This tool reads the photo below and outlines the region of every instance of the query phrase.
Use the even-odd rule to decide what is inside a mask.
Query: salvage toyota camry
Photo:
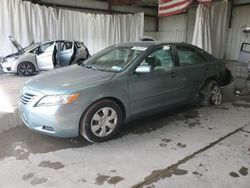
[[[37,75],[27,82],[21,92],[19,105],[22,119],[25,124],[31,129],[46,134],[61,137],[74,137],[81,135],[91,142],[100,142],[105,141],[115,136],[122,124],[128,121],[141,116],[158,112],[163,109],[172,108],[178,105],[194,102],[199,102],[204,105],[219,105],[222,101],[222,96],[220,87],[230,83],[232,80],[231,72],[224,66],[224,63],[201,49],[191,45],[183,43],[163,43],[151,41],[149,42],[141,42],[120,44],[109,47],[98,53],[86,61],[81,66],[76,65]]]

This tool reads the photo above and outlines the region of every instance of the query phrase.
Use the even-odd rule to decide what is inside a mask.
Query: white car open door
[[[57,56],[60,63],[60,66],[67,66],[72,62],[69,62],[73,59],[71,59],[74,54],[74,45],[73,41],[61,41],[60,40],[59,45],[60,43],[59,48]]]
[[[41,45],[38,50],[37,55],[37,65],[40,71],[41,70],[53,70],[54,68],[53,59],[53,55],[55,48],[55,42],[53,41],[51,41]]]
[[[250,65],[250,43],[244,43],[246,42],[242,43],[241,47],[238,61],[243,64],[248,64],[249,67]]]

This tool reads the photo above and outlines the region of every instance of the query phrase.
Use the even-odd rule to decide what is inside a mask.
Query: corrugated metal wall
[[[184,30],[179,31],[181,30],[177,31],[173,31],[157,32],[144,32],[144,35],[149,36],[151,36],[156,39],[160,41],[171,42],[185,42],[186,38],[186,31]]]
[[[159,32],[152,31],[148,30],[143,34],[155,37],[157,40],[173,42],[171,41],[184,42],[191,42],[193,34],[193,32],[195,17],[196,8],[191,8],[188,10],[188,14],[175,15],[173,16],[160,18],[159,27]],[[227,38],[226,53],[225,60],[237,60],[240,48],[242,42],[250,42],[250,34],[244,34],[242,31],[242,26],[245,24],[250,24],[250,5],[244,5],[240,6],[235,6],[233,10],[233,15],[231,24],[231,28],[229,28],[228,33],[225,34]],[[147,23],[145,20],[145,26]]]
[[[159,32],[155,32],[155,30],[153,30],[151,26],[152,24],[152,20],[146,19],[145,20],[144,27],[145,25],[144,32],[145,30],[144,35],[151,36],[157,39],[157,40],[169,42],[186,42],[191,43],[192,41],[194,25],[195,23],[196,7],[193,7],[189,8],[187,13],[165,17],[160,17],[159,22]]]
[[[187,14],[182,14],[178,15],[174,15],[169,17],[161,17],[159,20],[159,32],[158,32],[147,30],[144,33],[144,35],[151,36],[157,39],[157,40],[169,42],[184,42],[186,41],[187,21]],[[147,29],[150,25],[150,24],[146,22],[146,19],[144,24]]]
[[[250,42],[250,33],[248,34],[244,34],[242,31],[242,26],[246,24],[250,24],[250,5],[241,5],[243,6],[238,6],[234,7],[233,11],[233,15],[231,24],[231,28],[229,30],[227,37],[228,37],[227,42],[226,60],[237,60],[240,48],[242,42]]]

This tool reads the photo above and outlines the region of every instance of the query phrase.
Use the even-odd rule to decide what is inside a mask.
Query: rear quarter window
[[[184,66],[200,64],[208,62],[207,61],[207,59],[197,50],[193,48],[185,46],[176,46],[177,54],[179,61],[180,66]]]

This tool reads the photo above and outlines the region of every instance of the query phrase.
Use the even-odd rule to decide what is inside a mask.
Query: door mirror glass
[[[38,54],[42,54],[43,52],[42,48],[41,47],[40,45],[38,49]]]
[[[135,71],[137,73],[150,73],[152,70],[152,66],[146,65],[141,65],[137,67]]]

